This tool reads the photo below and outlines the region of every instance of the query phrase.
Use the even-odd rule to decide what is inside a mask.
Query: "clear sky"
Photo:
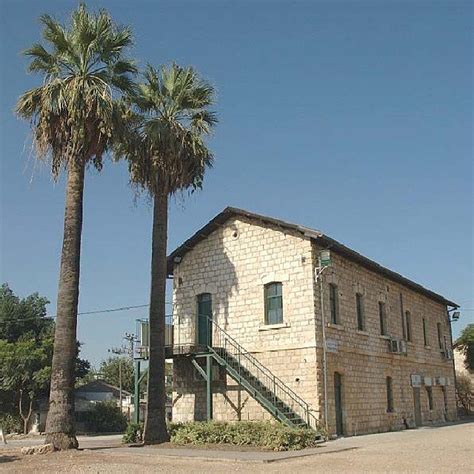
[[[143,66],[147,62],[157,65],[171,61],[194,66],[217,87],[220,123],[211,142],[216,158],[215,168],[208,173],[203,191],[184,201],[172,202],[168,243],[170,251],[229,204],[319,229],[354,249],[461,304],[466,310],[454,328],[455,334],[474,317],[473,265],[472,46],[472,3],[468,1],[233,1],[104,1],[87,4],[107,8],[118,22],[132,25],[137,43],[132,53]],[[28,141],[28,126],[11,113],[18,95],[39,83],[41,78],[26,74],[27,61],[18,53],[40,38],[39,15],[46,12],[64,20],[77,1],[47,1],[0,0],[1,84],[1,244],[0,277],[22,296],[36,291],[52,300],[48,311],[54,315],[63,223],[64,183],[52,184],[47,168],[33,164]],[[100,175],[91,171],[86,179],[80,298],[80,311],[148,303],[150,254],[151,211],[145,199],[134,203],[125,165],[107,163]],[[124,331],[134,332],[135,318],[146,315],[145,309],[101,315],[79,316],[79,339],[84,342],[83,355],[96,364],[107,355],[108,348],[120,345]]]

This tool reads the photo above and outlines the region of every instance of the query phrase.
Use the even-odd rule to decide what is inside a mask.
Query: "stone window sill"
[[[432,349],[430,345],[425,345],[424,348],[430,350]]]
[[[331,323],[327,323],[327,327],[329,328],[333,328],[338,330],[345,331],[345,327],[343,325],[339,324]]]
[[[279,324],[268,324],[262,325],[257,329],[260,331],[264,331],[278,329],[287,328],[291,327],[289,323],[283,323]]]
[[[391,338],[390,336],[386,335],[379,335],[380,338],[386,340],[390,340]]]
[[[368,331],[362,330],[357,329],[356,332],[358,334],[365,336],[370,336],[370,333]]]

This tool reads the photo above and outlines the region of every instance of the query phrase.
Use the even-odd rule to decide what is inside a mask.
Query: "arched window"
[[[273,282],[268,284],[264,286],[265,309],[265,324],[271,325],[274,324],[283,324],[283,312],[282,289],[282,282]]]

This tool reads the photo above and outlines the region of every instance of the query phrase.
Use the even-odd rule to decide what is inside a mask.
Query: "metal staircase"
[[[225,368],[228,374],[239,384],[275,418],[290,427],[318,428],[319,422],[309,404],[300,397],[280,379],[246,350],[214,321],[208,318],[209,329],[208,334],[212,336],[212,341],[208,341],[207,350],[218,363]]]

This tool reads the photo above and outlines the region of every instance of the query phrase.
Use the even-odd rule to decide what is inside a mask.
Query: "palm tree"
[[[69,27],[65,27],[48,15],[41,16],[44,40],[49,46],[48,51],[42,44],[35,44],[23,53],[32,59],[28,71],[44,74],[42,86],[27,91],[19,99],[15,109],[20,117],[30,120],[36,157],[40,160],[50,162],[52,178],[56,181],[64,169],[67,173],[63,245],[62,249],[57,304],[57,313],[49,406],[46,428],[47,433],[46,442],[54,445],[56,449],[66,449],[78,447],[74,426],[74,367],[77,347],[76,342],[77,312],[79,291],[80,251],[82,226],[84,177],[87,164],[101,171],[103,156],[108,148],[120,117],[115,99],[123,93],[133,93],[134,87],[132,76],[137,72],[134,64],[124,57],[124,52],[132,43],[130,28],[116,26],[107,12],[89,13],[83,4],[72,13]]]
[[[153,200],[151,279],[149,322],[150,326],[150,344],[147,401],[147,412],[145,422],[144,443],[157,443],[169,440],[165,419],[165,295],[167,271],[167,233],[169,197],[179,192],[192,191],[201,187],[206,168],[212,165],[213,157],[204,140],[217,121],[215,114],[208,109],[214,102],[214,89],[200,78],[192,67],[184,68],[174,64],[157,70],[149,66],[144,74],[144,82],[138,86],[138,93],[131,99],[134,113],[130,113],[129,134],[122,134],[116,152],[128,159],[131,183],[139,190],[148,192]]]

